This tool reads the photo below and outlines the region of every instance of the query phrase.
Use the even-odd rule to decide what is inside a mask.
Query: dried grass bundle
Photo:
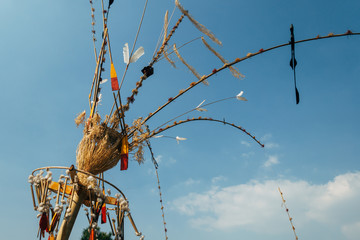
[[[184,65],[195,75],[198,80],[202,79],[202,78],[198,72],[190,65],[184,60],[178,51],[176,47],[176,44],[174,44],[173,47],[173,49],[177,56]],[[206,81],[207,80],[203,81],[204,84],[208,86],[210,84]]]
[[[144,156],[143,158],[144,151],[143,149],[145,145],[145,140],[149,137],[149,133],[150,132],[146,131],[146,127],[142,124],[142,119],[141,117],[135,120],[134,120],[132,128],[130,131],[133,130],[134,132],[132,137],[132,141],[130,145],[130,151],[135,152],[134,155],[135,160],[140,164],[144,162]]]
[[[213,33],[209,30],[203,25],[196,21],[188,12],[188,11],[183,8],[180,4],[178,0],[175,0],[175,3],[178,8],[184,15],[188,17],[188,18],[194,25],[197,29],[206,35],[213,41],[219,45],[222,45],[221,41],[218,40]]]
[[[89,172],[96,175],[112,168],[117,165],[120,158],[120,146],[123,135],[117,131],[108,127],[104,123],[100,124],[101,118],[97,113],[92,119],[89,119],[89,124],[84,130],[84,135],[78,146],[76,154],[77,168],[84,171]],[[86,176],[82,176],[82,174],[79,174],[80,183],[86,185],[87,181],[85,180]]]
[[[119,108],[115,110],[110,119],[109,122],[111,125],[113,129],[118,129],[119,127],[119,123],[120,125],[121,120],[118,116],[123,117],[123,114],[120,107]],[[106,120],[105,122],[107,122]]]
[[[224,58],[209,45],[203,37],[201,37],[202,40],[205,46],[215,55],[225,64],[226,64],[230,63]],[[240,73],[235,67],[231,66],[228,67],[231,72],[233,76],[239,79],[241,79],[245,77],[245,76]]]
[[[75,123],[77,126],[77,127],[82,124],[84,124],[86,115],[85,109],[82,113],[79,113],[75,119]]]

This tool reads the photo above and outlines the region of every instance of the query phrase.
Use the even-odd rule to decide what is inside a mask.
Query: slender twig
[[[194,108],[190,110],[183,113],[182,114],[175,117],[171,119],[159,126],[154,129],[155,130],[156,130],[169,123],[172,122],[178,118],[185,115],[189,113],[197,110],[197,108]],[[218,100],[202,105],[202,107],[208,106],[219,102],[228,100],[236,98],[236,96],[232,97],[230,97]]]
[[[135,47],[142,24],[144,16],[146,11],[148,0],[146,0],[145,4],[141,18],[140,22],[136,35],[133,46],[131,52],[129,56],[129,59],[131,59],[132,54],[133,56],[133,52],[135,48]],[[130,61],[129,61],[126,66],[126,68],[123,75],[119,88],[120,90],[122,86],[122,85],[128,69],[130,64]]]
[[[291,225],[295,238],[295,240],[298,240],[298,237],[295,231],[295,228],[292,221],[293,220],[289,213],[289,209],[287,208],[285,198],[284,200],[283,194],[280,189],[280,187],[278,187],[278,189],[280,193],[282,199],[283,205],[284,206],[289,219],[289,221]]]
[[[146,140],[151,155],[154,166],[157,179],[157,180],[159,195],[160,202],[162,215],[164,229],[165,239],[166,240],[168,239],[167,232],[165,217],[164,207],[163,202],[161,189],[159,177],[158,170],[158,166],[151,147],[150,142],[150,141]]]
[[[201,39],[201,37],[196,37],[198,38],[195,38],[185,43],[178,47],[177,48],[178,50],[187,45],[197,40]],[[174,53],[174,50],[171,51],[167,53],[168,56]],[[157,62],[158,62],[165,58],[165,56],[161,57],[160,57]]]

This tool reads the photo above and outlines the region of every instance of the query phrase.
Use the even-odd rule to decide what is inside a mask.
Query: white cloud
[[[262,141],[266,141],[272,138],[272,134],[266,134],[259,139]]]
[[[161,163],[163,158],[163,156],[161,155],[157,155],[155,158],[155,160],[158,162],[156,163]]]
[[[200,180],[195,180],[191,178],[190,178],[186,180],[183,184],[187,186],[196,185],[194,184],[199,184],[200,182]]]
[[[177,162],[175,158],[171,157],[164,158],[162,155],[157,155],[155,158],[158,164],[165,164],[163,165],[168,166],[176,163]]]
[[[274,142],[270,142],[270,141],[272,138],[272,134],[266,134],[260,138],[260,141],[264,144],[266,149],[271,149],[280,147],[279,146],[279,144]]]
[[[265,163],[264,162],[263,167],[268,168],[272,166],[273,165],[279,164],[280,163],[277,156],[273,155],[270,155],[268,158],[267,162],[266,160]]]
[[[271,149],[280,147],[279,146],[279,144],[273,142],[269,142],[264,144],[266,148]]]
[[[357,202],[360,198],[360,172],[340,175],[325,184],[316,185],[305,181],[271,180],[262,182],[256,181],[251,181],[247,183],[223,188],[215,187],[208,191],[201,193],[192,193],[171,202],[173,209],[190,217],[189,222],[193,227],[203,230],[212,230],[225,231],[243,229],[249,231],[276,235],[291,232],[290,225],[284,208],[281,207],[281,198],[277,188],[280,187],[283,193],[298,235],[304,237],[313,238],[328,235],[332,239],[358,239],[360,232],[360,206]]]
[[[256,153],[252,152],[247,152],[249,153],[242,153],[241,156],[245,158],[248,158],[254,155]]]
[[[214,184],[220,182],[221,181],[225,181],[228,179],[226,177],[219,175],[221,176],[219,176],[212,178],[211,182]]]
[[[348,239],[354,240],[359,239],[360,233],[360,221],[358,222],[347,225],[342,226],[342,229],[341,227],[342,232],[346,237]]]
[[[175,164],[177,161],[175,158],[171,157],[170,157],[168,161],[169,166],[171,164]]]
[[[242,139],[241,144],[247,146],[245,147],[249,147],[252,145],[248,142],[243,140]]]

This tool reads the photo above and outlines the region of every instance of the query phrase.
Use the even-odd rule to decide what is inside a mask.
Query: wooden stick
[[[39,205],[41,203],[40,192],[39,185],[35,185],[35,189],[37,198]]]
[[[59,204],[59,200],[61,185],[61,184],[59,181],[58,192],[57,190],[56,204],[57,206]]]
[[[106,214],[108,218],[109,223],[111,228],[112,234],[115,235],[113,227],[111,223],[111,221],[110,216],[108,211]]]
[[[108,30],[109,29],[105,28],[104,33],[104,37],[100,51],[97,62],[94,75],[93,82],[95,82],[96,83],[93,101],[93,103],[91,107],[91,110],[90,117],[93,117],[95,111],[96,105],[96,101],[98,90],[99,84],[100,84],[98,80],[99,76],[98,76],[100,71],[100,73],[101,76],[101,68],[99,71],[99,67],[101,63],[102,65],[102,59],[104,54],[106,39],[107,34]],[[91,96],[93,91],[93,87],[92,86],[91,91],[89,96],[89,100],[91,106]]]
[[[116,229],[115,225],[115,221],[116,221],[113,217],[112,220],[113,228]],[[117,239],[118,233],[117,229],[115,232],[115,239]],[[111,226],[111,223],[110,224]]]
[[[59,240],[68,240],[78,214],[80,208],[86,196],[86,190],[80,188],[78,192],[74,192],[74,203],[76,204],[73,204],[70,210],[69,218],[67,219],[64,218],[60,228],[59,233],[56,239]]]
[[[61,204],[63,202],[65,194],[67,183],[68,178],[65,177],[65,178],[64,184],[63,189],[64,187],[61,200]]]
[[[71,196],[72,197],[69,197],[70,202],[69,203],[69,207],[70,209],[73,201],[75,189],[73,188],[72,187]]]
[[[118,115],[119,120],[122,131],[123,133],[124,129],[124,126],[122,124],[122,120],[121,122],[122,117],[120,116],[119,109],[117,102],[116,96],[114,92],[113,93],[114,100],[116,107],[117,110],[116,111]],[[115,128],[118,126],[115,126],[115,122],[113,128]]]
[[[31,190],[33,203],[34,209],[35,211],[37,208],[34,195],[33,185],[31,184],[30,186]]]
[[[136,234],[136,235],[140,234],[134,222],[130,212],[127,212],[127,215],[133,227]]]

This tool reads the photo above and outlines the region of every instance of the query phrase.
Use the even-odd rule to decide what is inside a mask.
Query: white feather
[[[236,97],[238,100],[247,101],[247,99],[243,97],[242,96],[244,92],[242,91],[237,95],[236,96]]]
[[[199,108],[206,100],[204,100],[195,108]]]
[[[204,112],[208,110],[207,109],[201,108],[196,108],[196,110],[200,112]]]
[[[99,83],[102,84],[103,84],[107,82],[109,80],[107,79],[101,79],[103,80]]]
[[[175,138],[178,144],[179,144],[179,141],[187,140],[187,138],[183,138],[183,137],[176,136],[176,138]]]
[[[162,135],[157,135],[153,136],[153,138],[160,138],[164,136]]]
[[[145,51],[144,53],[144,49],[142,46],[138,48],[131,57],[129,62],[132,63],[136,62],[143,54],[144,56]]]
[[[195,109],[200,112],[204,112],[208,110],[207,109],[201,108],[200,107],[205,101],[204,99]]]
[[[125,43],[124,48],[123,46],[123,51],[124,63],[128,64],[129,62],[129,48],[128,43]]]

